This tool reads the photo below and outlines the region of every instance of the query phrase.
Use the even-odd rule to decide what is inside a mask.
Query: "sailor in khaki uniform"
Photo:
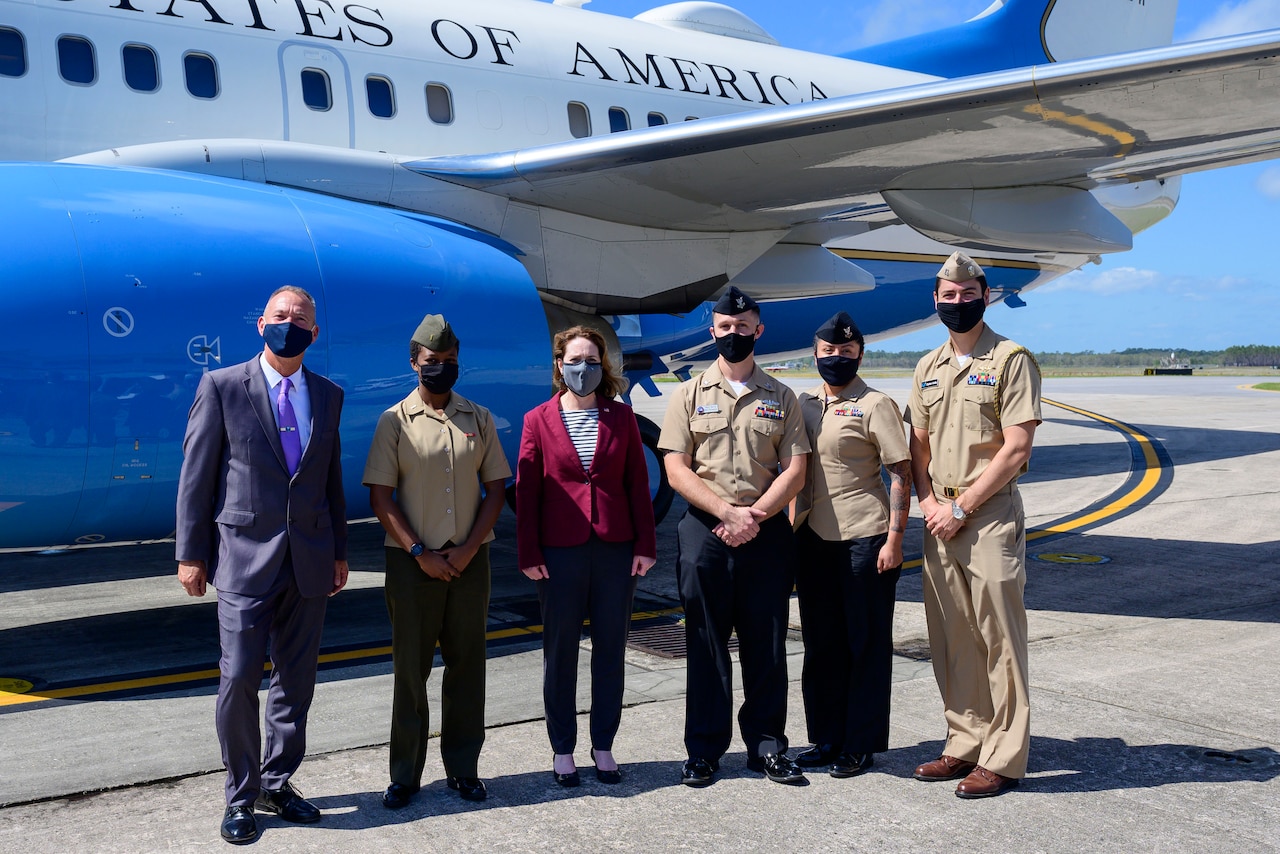
[[[867,386],[857,375],[865,340],[850,316],[842,310],[815,333],[815,362],[823,383],[799,396],[801,408],[813,452],[804,489],[797,498],[794,519],[797,530],[797,587],[805,649],[802,685],[809,738],[815,746],[796,756],[797,765],[809,768],[829,766],[833,778],[858,776],[873,764],[873,753],[888,750],[892,661],[892,621],[911,491],[909,452],[900,411],[892,398]],[[881,476],[882,467],[889,472],[890,486],[887,492]]]
[[[409,355],[420,384],[402,401],[381,414],[363,475],[374,511],[387,532],[385,598],[391,622],[394,678],[390,755],[390,784],[382,800],[391,810],[405,806],[420,788],[431,725],[426,690],[438,641],[445,668],[442,685],[443,717],[440,728],[440,749],[449,787],[468,800],[483,800],[488,793],[476,770],[484,735],[484,717],[487,610],[490,591],[489,541],[505,499],[504,483],[511,473],[489,411],[451,390],[458,377],[459,340],[441,315],[427,315],[412,336]]]
[[[799,783],[805,777],[786,754],[787,673],[784,647],[793,579],[793,533],[783,510],[803,485],[809,445],[794,391],[756,366],[752,353],[763,328],[756,302],[733,287],[714,306],[711,329],[720,357],[702,373],[680,386],[667,409],[659,441],[670,483],[690,504],[678,527],[677,578],[685,612],[688,655],[685,738],[688,755],[681,779],[687,786],[709,785],[732,738],[732,670],[728,647],[731,633],[737,631],[745,699],[738,716],[750,768],[776,782]]]
[[[988,797],[1014,787],[1025,774],[1029,744],[1029,705],[1027,671],[1027,623],[1023,600],[1025,581],[1025,515],[1016,482],[1030,458],[1035,428],[1041,422],[1039,369],[1031,353],[989,329],[981,319],[990,296],[984,273],[976,263],[957,251],[940,269],[935,284],[935,305],[950,334],[947,343],[923,357],[915,369],[907,414],[914,481],[925,523],[923,593],[935,675],[942,694],[949,735],[941,757],[916,768],[915,779],[930,781],[963,778],[955,793],[962,798]]]

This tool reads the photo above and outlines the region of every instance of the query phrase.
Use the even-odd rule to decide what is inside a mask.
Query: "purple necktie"
[[[302,452],[297,419],[294,409],[289,399],[289,395],[292,385],[290,378],[282,378],[277,404],[280,438],[287,466],[291,476],[296,473]]]

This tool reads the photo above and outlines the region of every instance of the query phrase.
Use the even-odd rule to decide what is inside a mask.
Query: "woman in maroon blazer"
[[[537,583],[544,627],[544,701],[548,732],[553,750],[553,777],[561,786],[578,786],[579,776],[575,765],[577,660],[584,618],[589,618],[592,644],[590,734],[597,779],[604,783],[618,783],[622,776],[610,750],[620,721],[624,675],[624,655],[636,582],[656,561],[656,535],[644,453],[637,422],[631,407],[611,399],[625,388],[625,381],[612,370],[603,337],[594,329],[577,326],[557,334],[553,343],[555,397],[525,415],[516,480],[518,562],[522,572]]]

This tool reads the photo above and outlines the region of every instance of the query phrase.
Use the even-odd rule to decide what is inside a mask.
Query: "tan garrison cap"
[[[430,314],[425,316],[412,336],[411,340],[433,351],[440,352],[448,351],[458,346],[459,341],[449,324],[442,315]]]
[[[984,273],[983,269],[973,260],[957,250],[946,261],[936,275],[938,279],[959,283],[973,280]]]

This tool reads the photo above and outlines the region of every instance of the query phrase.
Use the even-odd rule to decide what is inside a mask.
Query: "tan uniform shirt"
[[[741,397],[736,396],[728,380],[721,375],[717,362],[681,386],[668,405],[658,443],[661,450],[686,454],[692,457],[692,470],[718,497],[735,506],[749,506],[759,499],[778,476],[780,459],[811,452],[795,392],[756,366]]]
[[[978,339],[970,360],[962,367],[957,363],[950,340],[921,359],[916,367],[905,420],[913,427],[929,431],[931,459],[929,470],[936,491],[940,487],[968,488],[977,480],[1004,443],[1003,426],[1041,421],[1041,378],[1034,360],[1027,352],[1013,352],[1019,346],[986,327]]]
[[[460,544],[467,538],[474,524],[482,496],[481,483],[507,479],[512,473],[498,439],[492,415],[487,409],[453,392],[442,415],[425,404],[416,388],[404,400],[384,412],[379,418],[363,475],[363,484],[388,486],[396,489],[396,501],[426,549],[440,549],[448,543]],[[389,533],[385,540],[387,546],[401,547]],[[491,531],[484,542],[494,539]]]
[[[796,526],[805,521],[820,538],[834,542],[874,536],[887,532],[889,519],[888,495],[881,475],[881,468],[910,459],[899,407],[891,397],[868,387],[861,378],[854,378],[833,400],[827,400],[823,384],[798,396],[806,428],[814,454],[807,471],[805,488],[797,497]]]

